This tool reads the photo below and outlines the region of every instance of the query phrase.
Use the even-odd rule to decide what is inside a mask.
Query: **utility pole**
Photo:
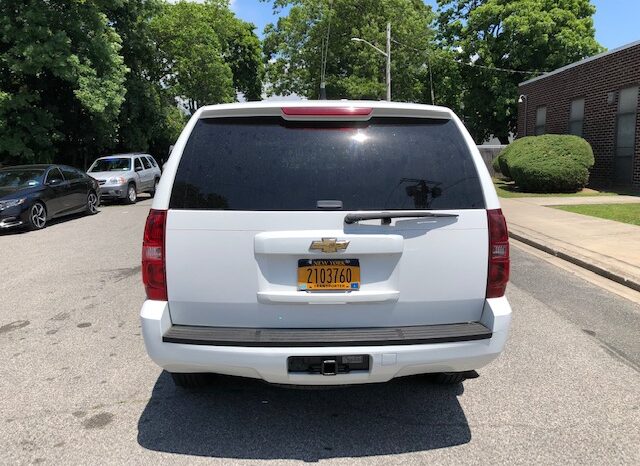
[[[387,101],[391,101],[391,26],[390,21],[387,25],[386,46],[386,84],[387,90],[386,95]]]

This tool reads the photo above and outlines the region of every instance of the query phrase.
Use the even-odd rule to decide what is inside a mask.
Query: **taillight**
[[[167,291],[165,267],[165,239],[166,211],[151,209],[147,218],[144,232],[142,252],[142,277],[148,299],[155,300],[167,301]]]
[[[367,107],[361,107],[346,106],[342,107],[282,107],[281,110],[285,115],[298,116],[367,116],[371,114],[373,108]]]
[[[509,253],[508,233],[506,221],[500,209],[487,210],[489,237],[489,247],[488,276],[486,292],[487,298],[494,298],[503,296],[509,279],[510,262]]]
[[[369,119],[372,113],[372,108],[368,107],[355,107],[351,106],[337,107],[314,107],[281,107],[282,117],[288,120],[347,120],[354,120],[365,121]]]

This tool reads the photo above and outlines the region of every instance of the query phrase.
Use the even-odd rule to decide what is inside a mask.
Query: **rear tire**
[[[202,388],[207,386],[210,382],[209,374],[205,373],[170,373],[176,386],[188,389]]]
[[[125,200],[126,205],[127,204],[135,204],[135,203],[137,199],[137,191],[135,183],[129,183]]]
[[[436,384],[445,385],[453,385],[461,383],[468,379],[477,378],[478,376],[477,372],[473,371],[465,371],[467,372],[462,372],[440,373],[434,374],[433,380]]]

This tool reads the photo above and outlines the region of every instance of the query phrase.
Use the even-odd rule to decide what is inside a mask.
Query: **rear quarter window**
[[[454,121],[437,119],[374,118],[366,122],[287,122],[279,117],[256,118],[215,118],[199,120],[192,131],[179,163],[171,195],[170,208],[179,209],[276,210],[316,210],[318,200],[340,200],[345,210],[462,209],[484,208],[484,199],[480,181],[470,151]]]

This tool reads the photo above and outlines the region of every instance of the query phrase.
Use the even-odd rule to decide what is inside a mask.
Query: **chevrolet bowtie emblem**
[[[310,248],[312,250],[320,250],[325,253],[334,253],[340,250],[344,250],[349,246],[349,241],[343,240],[338,241],[336,238],[322,238],[322,241],[312,241]]]

